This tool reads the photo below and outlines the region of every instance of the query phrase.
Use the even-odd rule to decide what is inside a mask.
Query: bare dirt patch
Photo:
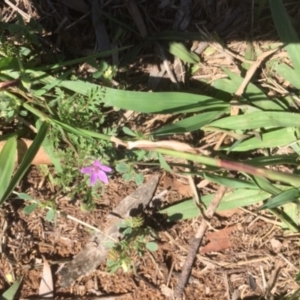
[[[181,221],[175,224],[165,224],[161,218],[157,220],[159,251],[152,253],[147,253],[136,260],[137,272],[125,274],[121,269],[114,274],[107,273],[105,263],[89,275],[79,278],[71,287],[61,288],[59,278],[55,273],[62,264],[69,261],[80,252],[91,236],[91,232],[88,228],[59,215],[55,223],[45,221],[45,209],[39,209],[26,216],[22,210],[25,204],[18,200],[13,200],[2,208],[1,221],[2,226],[1,289],[7,287],[6,277],[10,274],[18,278],[24,275],[20,298],[37,297],[42,271],[42,256],[46,258],[51,266],[54,276],[56,299],[67,299],[80,296],[89,299],[102,295],[113,295],[119,299],[166,299],[175,286],[190,244],[199,225],[200,218],[189,221]],[[270,213],[265,212],[258,214],[253,210],[241,210],[229,217],[214,217],[196,259],[189,282],[185,290],[185,299],[227,299],[235,290],[239,290],[244,299],[251,296],[263,297],[268,291],[275,296],[285,294],[297,288],[294,278],[298,271],[299,255],[300,248],[297,236],[285,237],[280,225]],[[57,203],[59,210],[97,228],[103,228],[104,216],[125,197],[136,188],[133,184],[126,183],[116,177],[110,182],[102,199],[92,212],[83,212],[79,201],[75,204],[64,199]],[[180,193],[172,191],[166,197],[162,205],[184,198]],[[28,176],[33,184],[40,179],[34,170]],[[163,177],[158,190],[163,189],[165,179]],[[44,194],[51,195],[41,188]]]

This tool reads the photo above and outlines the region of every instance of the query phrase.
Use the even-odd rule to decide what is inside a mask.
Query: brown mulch
[[[24,204],[18,200],[13,200],[2,208],[1,220],[3,241],[2,245],[0,290],[8,286],[4,276],[24,277],[20,297],[37,297],[42,271],[42,257],[46,257],[52,268],[56,299],[69,299],[78,296],[88,299],[101,295],[115,295],[116,299],[168,299],[166,295],[176,286],[177,278],[185,259],[189,245],[199,225],[200,220],[182,221],[170,226],[158,219],[159,251],[147,254],[137,259],[137,273],[126,273],[120,270],[113,274],[108,273],[104,264],[89,275],[78,279],[72,287],[60,288],[59,276],[54,274],[62,264],[72,259],[84,247],[90,236],[90,230],[75,222],[59,216],[55,223],[45,221],[46,209],[39,209],[27,216],[22,211]],[[197,256],[188,285],[185,290],[185,299],[226,299],[237,289],[244,298],[252,296],[263,296],[267,287],[275,297],[277,293],[282,295],[298,288],[294,278],[298,271],[300,248],[297,235],[286,237],[275,219],[270,213],[264,212],[257,214],[254,207],[253,211],[237,210],[231,215],[227,211],[227,216],[214,216],[209,230]],[[79,202],[75,205],[65,199],[56,201],[59,210],[93,226],[101,229],[106,214],[136,187],[116,178],[111,180],[97,208],[91,212],[83,212]],[[179,191],[171,191],[163,200],[163,206],[183,198]],[[163,190],[166,177],[162,176],[158,191]],[[39,181],[35,169],[27,176]],[[41,199],[45,196],[40,192],[36,192],[35,198]],[[41,188],[45,195],[46,190]],[[278,276],[274,275],[277,270]]]

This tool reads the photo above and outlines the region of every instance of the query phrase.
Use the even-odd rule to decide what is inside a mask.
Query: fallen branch
[[[200,246],[204,235],[208,227],[208,222],[213,216],[226,191],[226,187],[220,186],[208,208],[195,235],[195,237],[190,244],[189,251],[187,256],[179,278],[178,283],[175,289],[174,293],[174,297],[177,298],[181,297],[186,284],[188,282],[195,259]]]

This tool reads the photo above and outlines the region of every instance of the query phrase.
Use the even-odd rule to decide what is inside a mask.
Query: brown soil
[[[10,203],[5,205],[1,211],[2,236],[1,277],[1,291],[8,286],[4,276],[24,276],[20,298],[37,297],[42,273],[43,257],[50,263],[55,287],[55,299],[75,299],[75,296],[84,299],[93,299],[100,295],[113,295],[117,299],[168,299],[167,295],[176,285],[177,280],[191,242],[201,220],[182,221],[167,227],[167,225],[158,220],[159,250],[153,253],[147,253],[136,260],[137,273],[126,273],[120,270],[115,274],[108,273],[104,264],[90,274],[78,279],[74,285],[66,288],[60,288],[59,277],[55,273],[63,263],[71,260],[84,247],[91,235],[90,230],[75,222],[58,215],[55,223],[45,221],[46,209],[39,209],[26,216],[22,210],[25,205],[22,201],[12,199]],[[190,279],[185,291],[184,299],[227,299],[235,290],[239,290],[244,300],[254,296],[261,297],[266,293],[266,283],[273,296],[285,294],[298,288],[294,278],[298,271],[300,246],[297,235],[283,238],[283,231],[272,215],[266,212],[257,213],[253,210],[237,210],[214,217],[195,261]],[[103,228],[104,218],[118,203],[135,189],[134,185],[116,178],[110,181],[105,193],[93,212],[83,212],[79,202],[74,204],[63,198],[57,200],[57,209],[97,228]],[[41,179],[34,168],[27,176],[32,185],[25,191],[34,195],[36,199],[50,200],[51,193],[45,183],[37,189],[33,187],[34,183],[39,183]],[[163,201],[163,207],[184,197],[179,190],[169,192]],[[163,176],[157,191],[164,190],[164,183],[167,177]]]

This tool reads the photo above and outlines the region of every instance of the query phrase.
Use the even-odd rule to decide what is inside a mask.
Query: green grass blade
[[[102,140],[111,141],[111,137],[107,135],[79,128],[74,127],[57,120],[53,119],[52,118],[51,122],[61,127],[65,130],[69,132],[71,132],[79,136],[83,136],[89,138],[97,138]]]
[[[229,150],[229,148],[231,152],[240,151],[250,151],[248,150],[267,148],[285,146],[293,142],[297,141],[297,139],[294,132],[294,129],[290,128],[282,128],[284,129],[275,130],[261,134],[261,140],[257,137],[253,137],[246,140],[240,142],[237,146],[233,147],[222,147],[221,150]]]
[[[281,193],[282,191],[278,188],[269,182],[266,178],[262,178],[257,176],[249,176],[252,177],[253,181],[258,187],[259,188],[264,191],[272,195],[276,195]]]
[[[0,60],[0,71],[7,70],[14,70],[18,69],[19,66],[18,61],[16,58],[8,57],[1,57]]]
[[[17,150],[17,141],[15,135],[7,140],[0,154],[0,199],[3,197],[11,179],[13,172],[14,169]]]
[[[236,116],[232,116],[221,119],[213,122],[208,125],[210,127],[214,127],[224,129],[235,129],[244,130],[261,128],[280,127],[300,127],[300,114],[285,112],[273,112],[267,111],[265,112],[255,112],[247,114]]]
[[[100,90],[101,94],[100,99],[105,105],[123,109],[146,113],[157,113],[161,114],[172,113],[178,113],[199,112],[205,110],[221,110],[229,107],[229,104],[224,101],[204,95],[199,95],[187,93],[171,92],[160,92],[154,93],[127,91],[104,87],[99,87],[99,85],[79,80],[74,81],[68,80],[64,80],[57,85],[79,94],[88,95],[91,90]],[[35,82],[32,78],[32,83],[51,84],[55,79],[54,77],[50,76],[43,72],[32,71],[31,73],[35,78]],[[7,73],[14,78],[16,74]]]
[[[173,42],[171,42],[169,46],[169,52],[175,56],[179,58],[184,62],[193,64],[201,62],[200,61],[200,59],[198,55],[190,51],[185,47],[183,43]]]
[[[205,110],[216,110],[228,107],[227,103],[221,100],[206,96],[186,93],[172,92],[161,92],[151,93],[120,90],[104,87],[100,89],[102,93],[101,99],[105,105],[112,106],[123,109],[146,113],[158,113],[162,114],[171,113],[178,113],[197,112]],[[91,83],[80,81],[64,81],[59,85],[77,93],[87,95],[90,90],[99,88],[99,86]]]
[[[222,211],[236,208],[251,205],[267,199],[269,198],[270,194],[263,191],[257,190],[238,189],[234,191],[225,195],[220,204],[217,211]],[[187,200],[171,206],[160,211],[158,211],[162,214],[167,214],[168,218],[168,221],[175,221],[197,217],[200,214],[199,209],[192,198],[191,200]],[[201,202],[207,207],[213,199],[214,194],[210,194],[201,197]]]
[[[274,197],[272,198],[266,203],[259,208],[259,210],[266,209],[277,208],[275,207],[281,206],[288,203],[292,202],[296,200],[300,197],[300,193],[299,189],[295,188],[291,188],[291,189],[284,191],[278,194]]]
[[[285,197],[289,197],[289,193],[291,193],[291,190],[299,190],[296,188],[291,189],[286,186],[276,186],[270,183],[267,179],[256,176],[251,176],[258,187],[266,192],[270,193],[272,195],[277,195],[272,198],[264,205],[259,208],[260,209],[268,208],[282,221],[282,225],[284,228],[288,228],[293,232],[299,231],[297,229],[298,218],[297,220],[298,215],[296,214],[297,208],[294,203],[287,203],[291,201],[287,200],[286,201]],[[276,198],[280,200],[285,199],[281,202],[284,207],[284,211],[278,213],[275,207],[263,207],[268,205],[268,204],[276,199]]]
[[[10,300],[15,299],[15,297],[21,284],[23,278],[20,279],[16,281],[1,295],[0,300]]]
[[[51,65],[45,66],[38,68],[35,69],[35,71],[40,71],[53,70],[55,69],[78,64],[87,62],[87,61],[102,57],[105,57],[117,52],[125,50],[133,46],[126,46],[120,48],[98,53],[88,56],[82,58],[78,58],[73,60],[62,62]]]
[[[255,10],[254,15],[254,22],[257,22],[260,16],[266,5],[267,0],[259,0],[258,6]]]
[[[269,156],[263,157],[259,157],[251,158],[251,160],[247,160],[247,164],[261,167],[264,166],[269,166],[281,164],[287,164],[299,166],[299,162],[297,160],[299,156],[296,154],[290,154],[288,155],[279,155],[273,156],[267,157]]]
[[[165,135],[176,134],[181,134],[186,132],[190,132],[201,129],[204,126],[216,119],[220,116],[227,111],[229,111],[229,107],[227,110],[220,111],[206,112],[189,117],[174,123],[173,124],[169,124],[160,128],[151,133],[155,136]]]
[[[162,154],[160,154],[159,152],[158,157],[160,164],[161,168],[162,168],[167,171],[167,172],[172,173],[172,170],[169,165],[164,158]]]
[[[276,210],[278,211],[279,210],[279,217],[282,222],[282,228],[286,229],[287,228],[292,232],[299,232],[299,216],[298,203],[291,203],[291,202],[284,205],[283,206],[283,211],[280,209],[271,209],[272,212]]]
[[[47,122],[43,122],[34,140],[31,145],[26,152],[22,161],[18,169],[13,177],[10,182],[4,193],[0,199],[0,204],[4,202],[9,196],[11,194],[15,187],[18,183],[23,177],[28,169],[31,163],[39,149],[42,144],[47,132],[48,126]]]
[[[38,97],[39,97],[43,95],[49,91],[57,85],[62,81],[66,79],[71,74],[73,70],[71,69],[61,75],[56,79],[52,81],[52,82],[48,84],[43,86],[43,87],[36,91],[34,91],[34,95]]]
[[[299,89],[300,89],[300,78],[299,73],[298,73],[293,69],[291,67],[284,63],[277,63],[273,64],[273,70],[276,72],[283,78],[296,88]]]
[[[239,179],[235,178],[230,178],[225,175],[224,176],[220,176],[209,174],[204,174],[203,177],[208,180],[215,183],[234,189],[253,189],[257,190],[259,189],[256,184],[255,184],[252,182]]]
[[[255,61],[257,57],[256,56],[255,47],[254,49],[253,41],[248,39],[247,42],[247,47],[245,51],[245,55],[244,58],[249,61]],[[252,65],[252,63],[248,62],[243,62],[241,66],[242,66],[243,71],[249,70]]]
[[[292,25],[289,17],[283,4],[281,0],[269,0],[269,2],[272,14],[273,20],[279,36],[282,42],[287,45],[285,47],[293,63],[293,66],[297,74],[300,74],[300,55],[299,57],[300,49],[300,41],[298,36]]]
[[[247,86],[243,95],[246,100],[254,106],[262,110],[282,111],[285,107],[284,104],[275,99],[270,100],[264,93],[262,90],[252,83],[250,82]],[[230,84],[228,84],[228,80],[223,81],[225,83],[219,82],[214,83],[214,87],[218,88],[221,84],[225,91],[231,93],[235,93],[242,83],[244,78],[236,74],[225,68],[222,68],[225,73],[229,76],[231,80]],[[224,80],[223,78],[219,80]]]

